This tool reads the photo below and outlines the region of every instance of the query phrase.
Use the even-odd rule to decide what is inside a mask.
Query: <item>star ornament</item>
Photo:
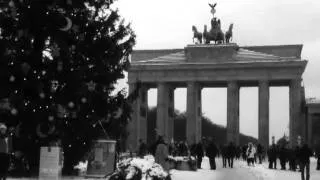
[[[88,89],[90,92],[94,91],[96,87],[96,83],[91,80],[91,81],[87,83]]]

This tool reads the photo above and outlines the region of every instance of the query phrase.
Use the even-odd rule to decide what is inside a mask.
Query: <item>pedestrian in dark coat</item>
[[[286,170],[286,164],[288,157],[288,148],[287,150],[286,145],[282,145],[280,149],[279,150],[279,156],[281,168],[281,170]]]
[[[230,142],[227,148],[227,152],[228,166],[231,168],[233,168],[233,163],[236,153],[236,149],[235,145],[231,142]]]
[[[223,168],[226,168],[228,153],[228,146],[226,143],[222,148],[222,154]]]
[[[202,159],[204,156],[204,150],[202,142],[201,141],[196,145],[195,150],[197,158],[197,168],[201,168]]]
[[[277,154],[278,152],[276,144],[273,143],[270,147],[268,152],[269,168],[270,169],[275,168],[273,169],[277,169]]]
[[[296,153],[295,151],[292,147],[288,149],[288,155],[289,165],[289,169],[292,171],[296,171]]]
[[[9,154],[11,150],[11,139],[7,134],[7,128],[5,124],[1,123],[0,124],[0,180],[6,180],[7,175],[9,167],[10,160],[10,156]]]
[[[315,154],[316,159],[317,157],[317,163],[316,170],[320,170],[320,142],[318,141],[314,146]]]
[[[180,142],[178,149],[178,152],[179,156],[188,156],[189,154],[189,148],[187,142]]]
[[[299,161],[299,165],[301,174],[301,180],[309,180],[310,178],[310,158],[313,154],[311,149],[309,148],[307,144],[304,144],[303,146],[299,148],[297,153],[297,157]]]
[[[208,145],[206,149],[206,155],[208,156],[210,164],[211,169],[214,170],[216,169],[216,165],[215,158],[218,152],[217,146],[215,144],[213,140],[211,140]]]

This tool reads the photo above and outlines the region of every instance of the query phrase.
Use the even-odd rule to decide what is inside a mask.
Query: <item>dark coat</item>
[[[215,143],[211,142],[206,149],[206,154],[209,158],[210,159],[214,159],[216,156],[218,152],[217,145],[216,147]]]
[[[278,149],[276,145],[274,144],[273,143],[270,147],[269,151],[268,152],[269,159],[276,159],[278,154]]]
[[[199,157],[203,157],[204,155],[204,149],[202,143],[198,143],[195,148],[195,152],[198,158]]]
[[[263,152],[263,146],[260,144],[258,144],[257,147],[257,152],[258,154],[262,154]]]
[[[227,148],[227,157],[230,158],[234,158],[236,155],[236,148],[234,144],[230,143]]]
[[[313,154],[311,149],[309,148],[307,144],[304,145],[300,148],[299,148],[297,152],[297,156],[298,160],[302,163],[308,163],[310,162],[310,158]]]
[[[289,159],[289,155],[290,153],[288,149],[284,146],[282,146],[279,151],[279,157],[281,160],[285,160]]]

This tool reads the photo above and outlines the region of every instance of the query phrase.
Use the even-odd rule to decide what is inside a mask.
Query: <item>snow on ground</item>
[[[202,168],[196,172],[190,171],[184,171],[172,170],[171,172],[173,180],[213,180],[211,179],[220,180],[230,180],[234,179],[239,180],[294,180],[299,180],[302,178],[299,171],[294,172],[286,170],[280,170],[280,164],[278,161],[278,169],[276,170],[272,169],[268,169],[268,165],[267,162],[261,164],[257,164],[254,166],[247,166],[246,162],[242,161],[234,161],[234,169],[228,168],[222,168],[222,159],[216,159],[217,166],[217,170],[209,170],[209,164],[208,159],[204,159],[202,164]],[[320,180],[320,171],[315,171],[316,165],[316,160],[311,158],[311,166],[310,168],[311,180]]]
[[[202,168],[197,171],[186,171],[172,170],[170,171],[173,180],[235,180],[293,180],[301,180],[300,172],[294,172],[286,170],[280,170],[280,163],[278,162],[277,170],[272,169],[268,169],[268,165],[265,161],[262,165],[258,164],[248,167],[245,161],[234,161],[234,168],[222,168],[222,159],[218,158],[216,160],[217,166],[217,170],[210,170],[209,162],[207,158],[204,158],[202,165],[201,164]],[[310,180],[320,180],[320,171],[316,171],[316,160],[312,158],[311,163],[310,172],[311,176]],[[91,180],[91,178],[77,177],[64,177],[60,180]],[[33,180],[38,178],[20,178],[23,180]],[[18,178],[8,178],[8,180],[18,180]]]

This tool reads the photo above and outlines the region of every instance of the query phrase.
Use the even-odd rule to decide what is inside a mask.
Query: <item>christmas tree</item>
[[[102,137],[118,138],[126,135],[125,126],[129,118],[130,110],[128,103],[128,98],[124,90],[114,93],[116,81],[124,76],[124,72],[129,66],[128,56],[131,52],[135,41],[135,34],[119,15],[117,10],[112,7],[113,1],[101,0],[0,0],[0,99],[2,103],[1,120],[14,130],[14,148],[23,152],[27,157],[31,166],[36,169],[39,162],[39,147],[58,144],[63,147],[65,157],[64,162],[65,172],[70,172],[73,166],[77,164],[90,148],[93,140]]]

